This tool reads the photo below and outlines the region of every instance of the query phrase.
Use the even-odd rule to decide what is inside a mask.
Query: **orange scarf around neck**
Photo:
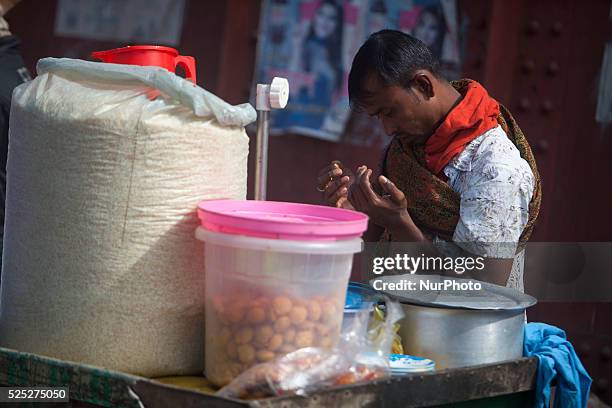
[[[498,125],[498,117],[500,110],[498,102],[488,95],[487,91],[477,81],[469,80],[464,88],[460,90],[462,98],[459,102],[448,114],[444,120],[426,142],[424,147],[426,167],[434,174],[439,175],[447,164],[456,156],[464,150],[466,145],[482,134]]]

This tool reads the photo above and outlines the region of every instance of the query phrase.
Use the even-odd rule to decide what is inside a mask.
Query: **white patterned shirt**
[[[524,250],[515,255],[519,239],[528,221],[529,215],[529,206],[534,190],[534,176],[527,161],[520,157],[520,153],[499,125],[478,137],[468,144],[465,149],[442,170],[448,178],[449,186],[460,195],[460,218],[452,239],[454,244],[473,254],[493,258],[514,258],[512,269],[507,286],[523,291]],[[444,245],[441,240],[435,239],[436,245],[444,252],[453,252],[449,245]]]

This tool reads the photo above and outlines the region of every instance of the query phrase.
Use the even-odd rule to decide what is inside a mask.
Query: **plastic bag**
[[[124,84],[132,82],[137,82],[159,90],[167,96],[190,108],[196,116],[208,118],[213,116],[222,126],[236,126],[243,127],[256,120],[256,112],[250,104],[231,105],[208,91],[160,67],[148,67],[101,63],[65,58],[45,58],[38,61],[37,66],[38,75],[49,73],[73,76],[92,81],[110,81],[115,84]]]
[[[384,297],[386,315],[384,320],[375,319],[370,324],[369,315],[365,314],[343,331],[337,347],[329,349],[310,347],[297,350],[270,362],[259,364],[242,373],[229,384],[220,390],[217,395],[230,398],[250,399],[291,394],[304,395],[323,388],[379,379],[390,376],[388,358],[395,335],[395,325],[404,315],[400,305]],[[364,325],[369,325],[364,335]]]
[[[383,328],[385,326],[380,323],[385,321],[385,312],[384,308],[379,305],[374,307],[373,315],[371,321],[370,326],[374,328]],[[404,354],[401,338],[398,332],[399,332],[400,327],[399,323],[395,323],[394,328],[394,332],[395,332],[391,346],[391,354]]]

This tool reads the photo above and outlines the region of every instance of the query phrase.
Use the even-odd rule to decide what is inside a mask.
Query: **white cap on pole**
[[[269,111],[272,109],[284,109],[287,104],[289,96],[289,84],[287,78],[274,77],[271,84],[258,84],[256,92],[256,109],[258,113],[257,145],[256,156],[255,200],[266,200],[267,171],[268,136],[269,132]]]
[[[256,103],[256,110],[261,111],[269,111],[272,109],[282,109],[286,107],[289,95],[289,84],[287,78],[274,77],[271,84],[257,84]]]

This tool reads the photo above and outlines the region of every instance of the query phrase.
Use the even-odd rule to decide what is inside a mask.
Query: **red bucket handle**
[[[196,82],[196,76],[195,59],[190,56],[184,56],[180,55],[175,58],[175,64],[185,70],[185,78],[195,84]]]

